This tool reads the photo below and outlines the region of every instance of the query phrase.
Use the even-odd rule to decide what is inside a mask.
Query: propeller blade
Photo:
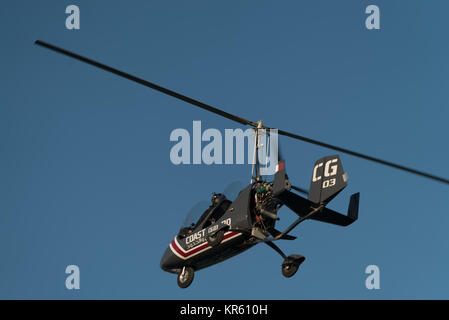
[[[236,199],[239,193],[245,188],[245,184],[243,182],[239,181],[236,181],[229,183],[225,189],[224,189],[223,193],[226,197],[227,199],[232,200]]]
[[[391,162],[370,156],[343,148],[315,140],[295,134],[282,130],[278,130],[278,134],[286,136],[309,143],[317,145],[344,153],[360,158],[394,168],[404,171],[427,178],[447,184],[449,184],[449,180],[448,179],[424,172],[411,168]]]
[[[130,80],[163,93],[191,104],[203,109],[214,113],[244,125],[249,125],[257,127],[257,123],[251,121],[234,115],[204,103],[168,89],[153,83],[116,69],[101,63],[69,51],[37,39],[35,44],[57,52],[73,58],[91,65]]]

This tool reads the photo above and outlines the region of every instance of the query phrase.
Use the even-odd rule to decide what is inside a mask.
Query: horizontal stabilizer
[[[328,208],[323,208],[323,210],[315,214],[312,218],[316,220],[333,224],[341,226],[347,226],[351,224],[356,221],[358,217],[359,193],[356,193],[351,196],[349,205],[348,210],[348,215],[344,215],[333,210]]]
[[[351,195],[348,211],[348,215],[341,214],[331,209],[325,208],[325,207],[311,216],[310,219],[316,220],[342,226],[347,226],[356,221],[358,217],[359,193]],[[281,194],[276,197],[285,205],[297,214],[298,216],[303,217],[317,207],[315,203],[296,194],[286,190]]]

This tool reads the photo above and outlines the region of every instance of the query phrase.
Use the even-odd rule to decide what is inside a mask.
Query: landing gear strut
[[[194,278],[194,270],[190,267],[183,267],[183,268],[177,279],[177,283],[180,288],[187,288],[192,282]]]
[[[276,246],[273,242],[269,241],[264,242],[273,249],[283,257],[284,261],[282,265],[282,275],[288,278],[293,276],[297,271],[300,265],[304,262],[305,258],[304,256],[294,254],[287,257],[278,246]]]

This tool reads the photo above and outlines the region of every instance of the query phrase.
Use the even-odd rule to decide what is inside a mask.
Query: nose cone
[[[175,270],[181,268],[182,266],[182,260],[175,255],[170,248],[171,247],[168,247],[162,257],[160,264],[161,269],[165,271],[175,273]]]

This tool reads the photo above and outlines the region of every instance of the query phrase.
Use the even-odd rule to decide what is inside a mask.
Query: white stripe
[[[185,257],[179,254],[173,247],[171,243],[170,242],[170,246],[169,246],[172,252],[179,258],[183,260],[186,260],[199,254],[213,247],[210,246],[210,245],[192,255]],[[186,251],[180,246],[176,238],[175,237],[175,242],[178,247],[183,253],[187,253],[191,251],[197,247],[199,246],[197,246]],[[239,236],[243,233],[238,233],[228,238],[223,240],[222,243],[226,242],[235,238],[238,236]],[[228,232],[224,234],[226,235],[230,233],[231,232]],[[199,244],[201,245],[205,244],[203,243]]]
[[[184,250],[184,249],[179,243],[177,240],[177,237],[174,238],[176,244],[180,250],[184,253],[188,253],[193,250],[197,247],[204,244],[206,242],[202,242],[196,246],[191,248],[187,250]],[[225,235],[226,235],[232,232],[233,231],[229,231],[224,234]],[[233,238],[232,236],[231,238]]]

